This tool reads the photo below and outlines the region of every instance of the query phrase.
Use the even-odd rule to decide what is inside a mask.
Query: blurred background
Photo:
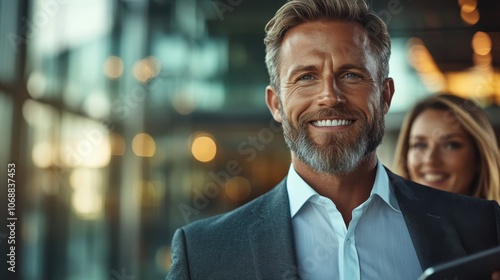
[[[93,280],[164,279],[170,267],[170,242],[175,229],[192,221],[227,211],[245,203],[273,187],[286,174],[290,160],[279,126],[273,122],[264,102],[264,92],[268,77],[264,62],[263,27],[285,1],[243,0],[0,0],[0,170],[0,199],[0,247],[1,279]],[[446,91],[475,99],[485,108],[499,135],[500,129],[500,0],[372,0],[373,8],[389,26],[393,44],[390,75],[395,78],[396,92],[387,120],[387,134],[378,152],[383,163],[391,167],[394,145],[404,114],[413,103],[429,94]],[[8,227],[7,168],[8,163],[15,163],[15,273],[8,271],[9,237],[13,235]]]

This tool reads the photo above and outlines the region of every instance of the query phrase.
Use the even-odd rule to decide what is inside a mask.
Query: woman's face
[[[427,109],[417,116],[411,128],[409,138],[409,148],[407,158],[407,163],[409,171],[410,179],[418,183],[443,190],[467,195],[471,195],[472,188],[474,179],[478,169],[478,159],[473,139],[464,129],[454,116],[449,111],[433,109]]]

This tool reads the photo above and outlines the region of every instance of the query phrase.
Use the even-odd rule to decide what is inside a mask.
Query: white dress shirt
[[[416,279],[423,273],[420,265],[406,225],[395,196],[389,184],[388,175],[382,164],[378,161],[377,172],[372,192],[367,200],[352,211],[352,219],[347,228],[341,215],[333,202],[329,199],[320,195],[305,182],[297,173],[291,164],[287,179],[287,184],[299,272],[301,279],[338,279],[343,280],[370,279],[397,280]]]

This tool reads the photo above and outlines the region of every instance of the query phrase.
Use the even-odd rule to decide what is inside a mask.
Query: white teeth
[[[442,174],[424,174],[423,177],[424,180],[430,182],[435,182],[443,180],[446,177]]]
[[[320,120],[313,122],[313,125],[320,127],[331,126],[329,127],[343,126],[348,125],[352,123],[352,121],[348,120],[340,120],[334,119],[336,120]]]

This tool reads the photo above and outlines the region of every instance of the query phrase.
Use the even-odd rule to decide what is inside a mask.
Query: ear
[[[389,77],[390,78],[385,79],[383,83],[382,96],[384,103],[384,114],[386,114],[389,110],[394,92],[395,90],[394,83],[393,79]]]
[[[282,120],[281,116],[280,103],[278,94],[274,88],[269,85],[269,86],[266,87],[266,103],[275,121],[279,122],[280,124]]]

